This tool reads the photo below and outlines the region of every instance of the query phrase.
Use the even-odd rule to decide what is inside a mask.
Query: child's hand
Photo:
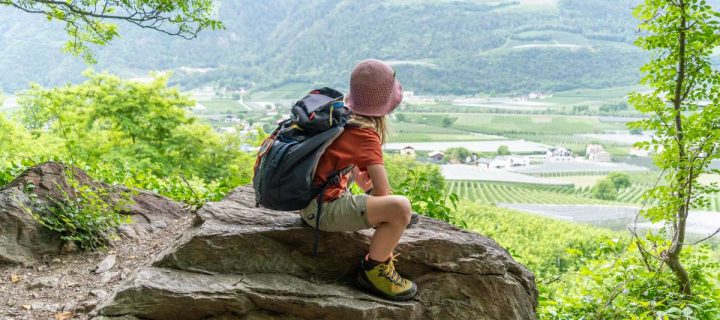
[[[367,170],[361,170],[357,167],[353,168],[353,173],[355,177],[355,181],[358,186],[364,191],[366,192],[369,190],[373,188],[372,182],[369,175]]]

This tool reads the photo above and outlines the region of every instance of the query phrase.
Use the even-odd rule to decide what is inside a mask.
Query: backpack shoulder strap
[[[320,218],[322,211],[322,206],[324,198],[324,194],[328,186],[340,184],[340,177],[350,172],[354,169],[355,165],[351,165],[346,167],[341,170],[332,172],[328,177],[319,194],[317,200],[317,212],[315,216],[315,227],[314,240],[312,252],[312,256],[316,257],[318,252],[319,246],[319,228]]]

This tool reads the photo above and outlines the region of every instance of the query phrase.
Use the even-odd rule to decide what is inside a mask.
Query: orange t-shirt
[[[368,166],[378,164],[384,164],[380,139],[377,133],[372,129],[367,128],[345,127],[344,131],[326,150],[319,160],[316,170],[316,173],[313,181],[317,184],[324,184],[328,176],[334,171],[339,171],[344,169],[351,165],[355,165],[361,170],[365,170]],[[348,183],[351,172],[340,178],[340,183],[337,187],[332,185],[328,186],[324,194],[323,201],[331,201],[339,198],[348,187]]]

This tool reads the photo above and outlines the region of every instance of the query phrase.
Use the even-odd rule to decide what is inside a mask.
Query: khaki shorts
[[[363,194],[359,195],[353,195],[347,191],[339,198],[330,202],[323,202],[319,229],[323,231],[355,231],[374,227],[369,223],[366,211],[368,195]],[[317,200],[313,200],[308,206],[300,211],[300,215],[305,222],[314,228],[316,220],[314,215],[317,215]]]

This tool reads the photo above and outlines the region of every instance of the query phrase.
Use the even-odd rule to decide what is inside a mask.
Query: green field
[[[591,186],[578,187],[522,184],[514,183],[500,183],[476,181],[448,181],[448,191],[457,194],[460,198],[484,204],[494,204],[499,202],[512,203],[557,204],[591,204],[620,205],[624,204],[641,205],[643,201],[642,196],[645,191],[650,188],[650,184],[638,183],[619,191],[617,200],[609,201],[595,199],[592,195]],[[709,206],[696,209],[720,212],[720,194],[711,195]]]
[[[198,102],[198,103],[208,108],[201,113],[210,113],[214,114],[221,113],[228,113],[247,112],[248,109],[235,100],[213,100],[209,101],[202,101]]]
[[[533,115],[515,114],[511,115],[499,114],[464,113],[444,114],[422,113],[404,113],[406,118],[409,122],[418,123],[434,126],[441,127],[443,118],[448,117],[454,121],[450,127],[459,130],[478,133],[503,135],[508,134],[549,135],[568,135],[584,133],[600,133],[610,130],[627,130],[626,126],[622,123],[601,121],[599,117],[547,115]]]
[[[626,87],[620,87],[600,89],[578,89],[554,93],[552,97],[542,100],[542,102],[552,103],[560,105],[591,105],[589,106],[604,104],[611,102],[622,102],[626,101],[627,94],[633,91],[641,90],[641,87],[633,86]]]
[[[449,192],[456,193],[460,198],[485,204],[494,204],[498,202],[515,203],[560,204],[614,204],[611,202],[595,199],[576,194],[579,190],[572,187],[562,186],[520,184],[510,183],[498,183],[474,181],[448,181],[448,188]]]
[[[290,83],[277,87],[250,92],[250,100],[255,101],[273,101],[279,99],[300,99],[311,90],[317,86],[309,83]]]
[[[390,133],[389,142],[422,142],[445,141],[471,141],[494,140],[503,139],[498,137],[479,134],[473,134],[466,131],[451,128],[447,128],[416,123],[400,122],[393,122],[390,126]]]
[[[585,149],[588,144],[597,142],[590,138],[577,136],[575,134],[592,133],[603,133],[609,131],[619,131],[627,129],[624,123],[618,122],[602,122],[599,117],[583,116],[508,114],[459,113],[440,114],[436,113],[402,112],[405,122],[391,121],[392,142],[456,141],[498,140],[497,137],[478,136],[477,134],[497,136],[512,139],[522,139],[552,146],[561,146],[569,149],[576,153],[584,153]],[[626,155],[630,147],[609,142],[602,142],[608,152],[616,156]],[[452,123],[447,127],[442,126],[444,118],[449,118]]]

